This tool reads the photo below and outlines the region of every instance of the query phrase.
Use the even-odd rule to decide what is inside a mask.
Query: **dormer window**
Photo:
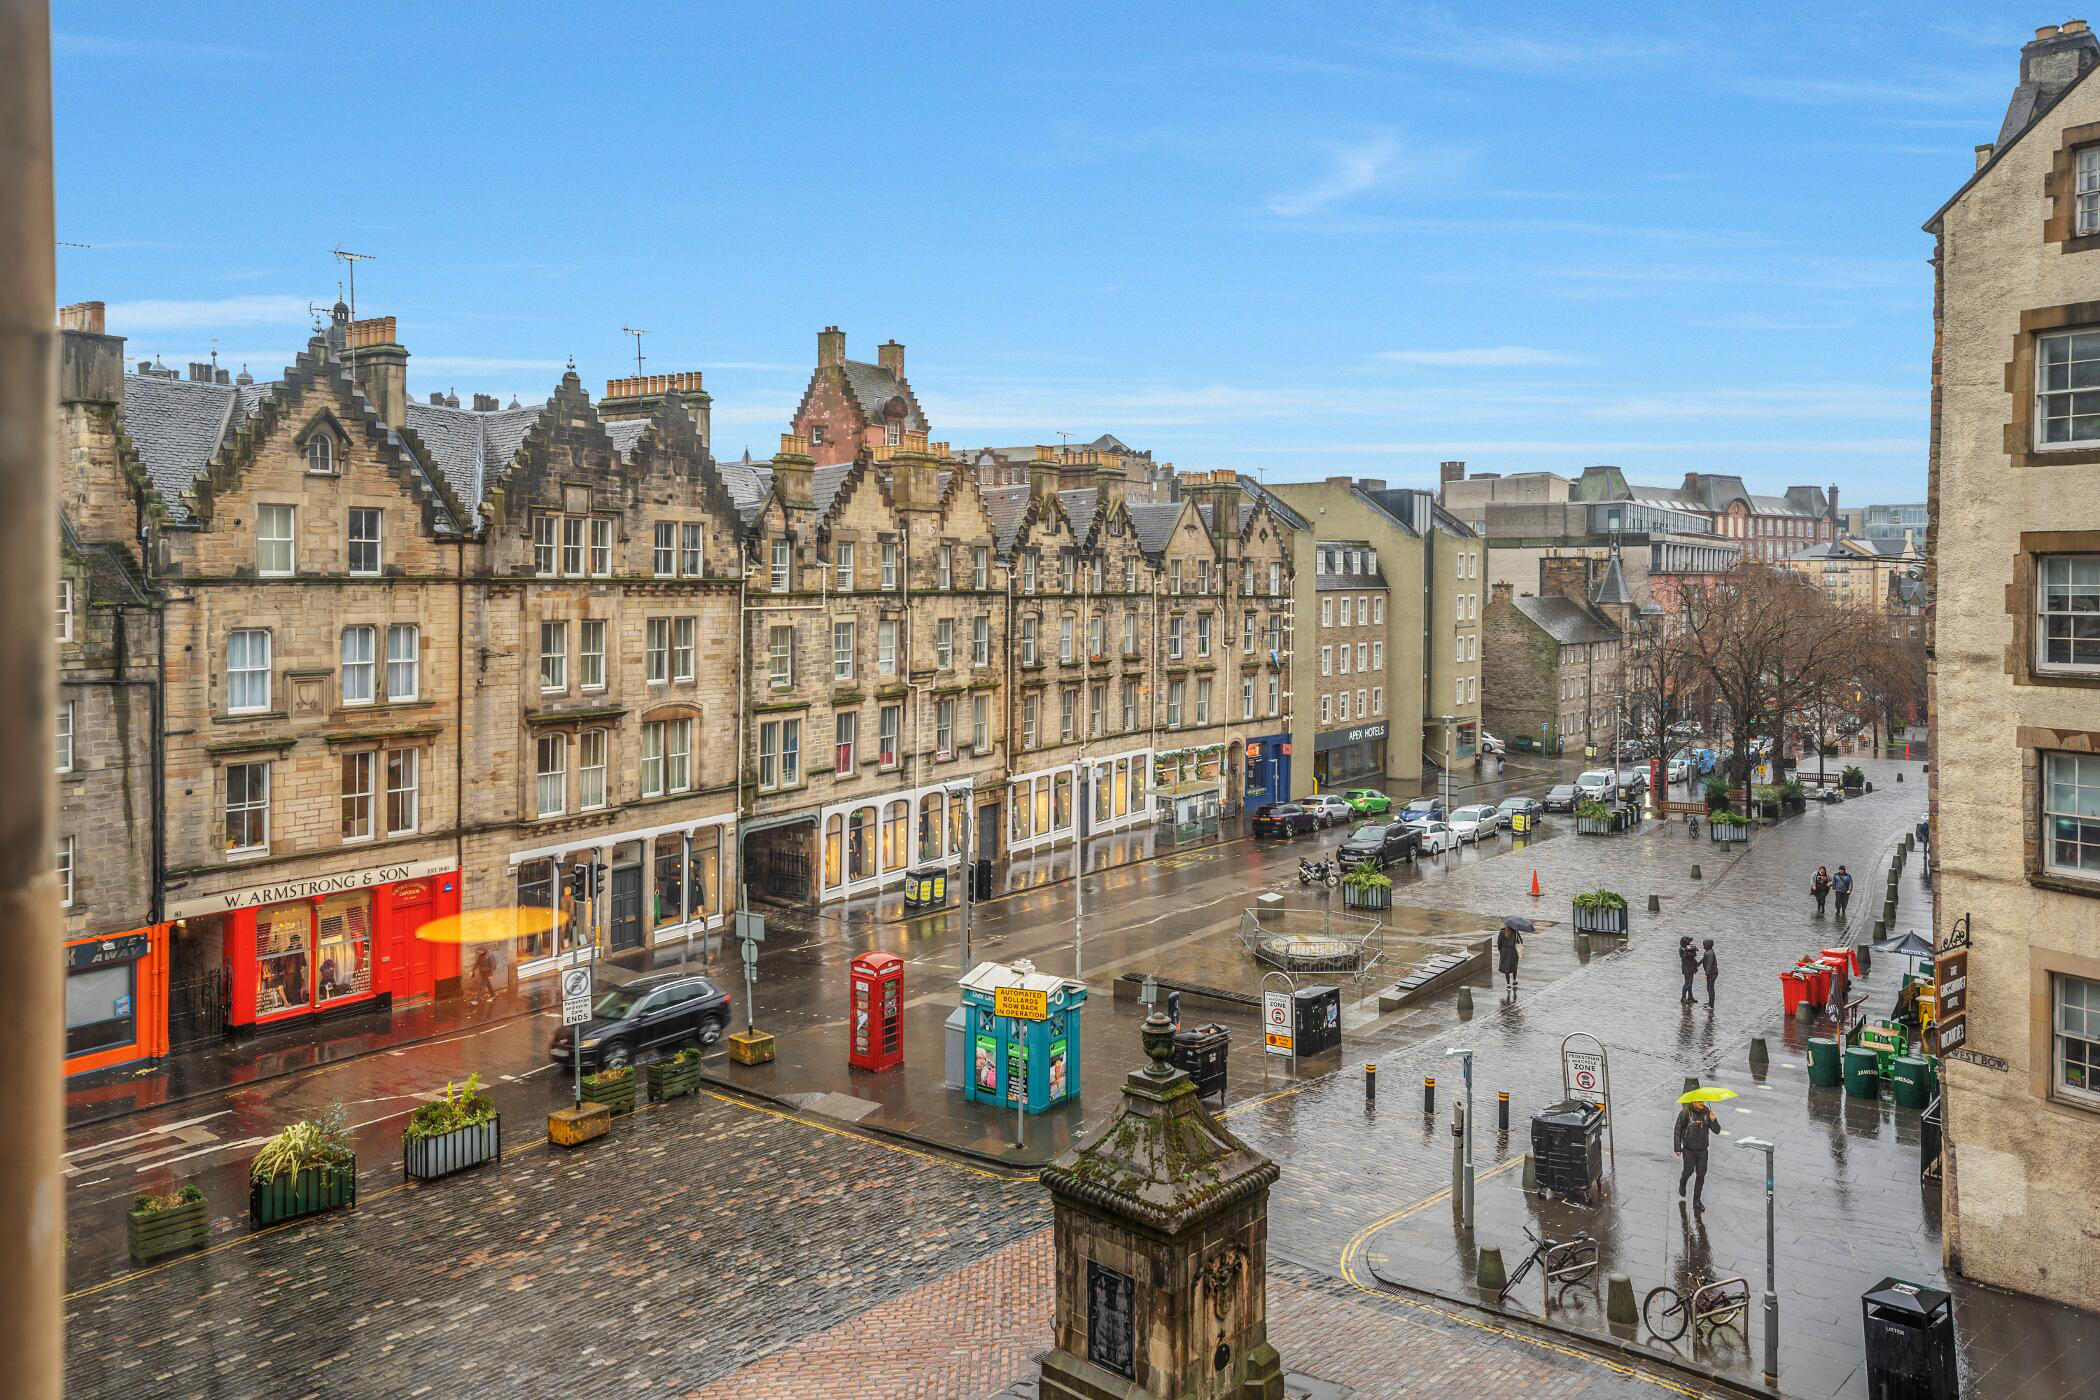
[[[313,475],[330,476],[335,474],[335,462],[334,443],[325,431],[319,431],[309,438],[306,446],[307,466],[308,473]]]

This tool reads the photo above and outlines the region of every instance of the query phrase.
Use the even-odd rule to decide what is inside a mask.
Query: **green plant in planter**
[[[583,1076],[582,1084],[587,1095],[592,1089],[613,1087],[631,1080],[634,1073],[632,1065],[609,1067]]]
[[[1361,892],[1390,890],[1393,884],[1390,878],[1366,862],[1356,866],[1343,876],[1342,884],[1347,888]]]
[[[1848,765],[1841,772],[1841,784],[1848,788],[1863,787],[1865,780],[1864,770],[1855,765]]]
[[[1741,814],[1726,810],[1718,810],[1711,814],[1710,825],[1734,828],[1739,828],[1748,825],[1748,819]]]
[[[1802,781],[1798,778],[1790,778],[1779,789],[1781,797],[1786,800],[1797,802],[1805,799],[1805,793]]]
[[[679,1067],[686,1067],[700,1064],[703,1058],[700,1049],[696,1046],[689,1045],[682,1048],[670,1057],[669,1063]]]
[[[1770,804],[1779,800],[1780,789],[1772,785],[1755,785],[1752,790],[1753,800],[1761,804]]]
[[[317,1118],[292,1123],[264,1143],[251,1163],[251,1179],[262,1184],[279,1177],[295,1177],[302,1171],[315,1170],[325,1178],[337,1172],[354,1170],[355,1152],[344,1119],[343,1107],[337,1104]]]
[[[1627,903],[1623,895],[1608,889],[1579,892],[1572,897],[1575,908],[1587,913],[1627,909]]]
[[[140,1193],[134,1197],[131,1209],[135,1213],[147,1214],[169,1210],[189,1204],[201,1203],[204,1199],[201,1189],[193,1184],[186,1184],[172,1192],[161,1194]]]
[[[460,1129],[482,1125],[494,1120],[497,1114],[493,1100],[482,1092],[478,1072],[474,1072],[461,1086],[448,1082],[442,1099],[422,1105],[411,1114],[406,1129],[407,1136],[414,1138],[438,1137]]]
[[[1594,800],[1584,800],[1577,805],[1576,815],[1580,821],[1609,822],[1612,818],[1612,808],[1605,803]]]
[[[1727,809],[1730,799],[1728,784],[1724,778],[1716,776],[1708,778],[1704,786],[1704,796],[1708,804],[1717,809]]]

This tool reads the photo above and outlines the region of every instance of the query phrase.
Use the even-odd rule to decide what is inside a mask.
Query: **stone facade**
[[[1318,692],[1305,697],[1306,708],[1317,712],[1314,742],[1314,772],[1323,792],[1365,778],[1383,777],[1390,734],[1386,689],[1386,665],[1388,588],[1368,541],[1320,541],[1315,544],[1317,615],[1312,642],[1318,657]],[[1456,649],[1469,645],[1463,638],[1456,638]]]
[[[1527,735],[1552,753],[1580,754],[1591,744],[1608,754],[1616,732],[1624,690],[1622,617],[1616,618],[1593,602],[1596,592],[1587,575],[1588,559],[1559,560],[1563,568],[1543,570],[1539,594],[1516,595],[1510,583],[1494,583],[1485,613],[1482,634],[1484,686],[1488,694],[1485,722],[1505,742]]]
[[[1926,226],[1935,239],[1936,292],[1927,614],[1932,655],[1932,834],[1936,932],[1943,947],[1966,935],[1966,1004],[1959,1045],[1944,1037],[1946,1249],[1950,1265],[1983,1281],[2086,1306],[2100,1289],[2100,1206],[2090,1189],[2090,1164],[2100,1152],[2100,1081],[2084,1067],[2100,1057],[2100,1026],[2083,1007],[2100,1004],[2100,800],[2100,658],[2076,644],[2093,606],[2077,582],[2100,567],[2100,433],[2059,409],[2049,366],[2085,356],[2100,319],[2100,229],[2074,206],[2076,175],[2100,148],[2100,47],[2082,22],[2047,29],[2022,52],[2021,83],[1999,142],[1979,149],[1977,173]]]

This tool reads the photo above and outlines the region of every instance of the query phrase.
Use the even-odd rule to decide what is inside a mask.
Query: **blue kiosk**
[[[1008,964],[987,961],[976,966],[961,982],[968,1059],[962,1085],[968,1100],[1009,1107],[1019,1099],[1027,1113],[1041,1113],[1079,1095],[1081,1083],[1081,1010],[1089,992],[1082,982],[1039,973],[1026,960]],[[1008,1012],[1041,1010],[1041,1019],[1020,1018]]]

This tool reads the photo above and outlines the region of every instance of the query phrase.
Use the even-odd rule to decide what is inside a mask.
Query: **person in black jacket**
[[[1713,939],[1709,938],[1704,940],[1700,961],[1700,967],[1705,979],[1706,1001],[1709,1010],[1713,1010],[1715,1003],[1715,986],[1719,966]]]
[[[1689,935],[1680,938],[1679,955],[1683,983],[1680,1000],[1683,1005],[1694,1005],[1694,980],[1700,968],[1700,954]]]
[[[1673,1135],[1673,1150],[1683,1163],[1678,1190],[1679,1196],[1683,1196],[1686,1183],[1693,1182],[1692,1200],[1695,1210],[1703,1207],[1701,1198],[1707,1170],[1710,1138],[1719,1133],[1718,1122],[1710,1108],[1701,1102],[1682,1106],[1675,1123]]]
[[[1832,887],[1832,883],[1826,867],[1819,866],[1811,882],[1809,889],[1815,902],[1817,918],[1825,914],[1826,902]]]

